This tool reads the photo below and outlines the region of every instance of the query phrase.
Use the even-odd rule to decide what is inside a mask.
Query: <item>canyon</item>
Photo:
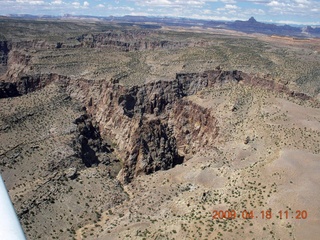
[[[120,24],[42,22],[26,20],[18,23],[38,35],[33,37],[25,33],[22,39],[17,37],[20,33],[14,29],[0,34],[6,38],[0,41],[1,72],[0,83],[0,169],[25,232],[29,239],[212,239],[264,237],[299,239],[307,235],[309,239],[316,239],[319,207],[315,201],[320,193],[317,189],[319,162],[320,119],[318,73],[317,68],[320,58],[315,40],[307,40],[307,44],[282,40],[281,46],[273,44],[274,38],[206,32],[195,33],[188,29],[175,30],[144,29]],[[272,218],[269,223],[262,219],[212,219],[212,210],[253,210],[257,213],[270,208],[277,211],[307,209],[311,220],[282,219]],[[0,24],[11,27],[19,20]],[[295,194],[296,198],[288,200],[286,195]],[[38,23],[43,27],[44,31],[38,31]]]

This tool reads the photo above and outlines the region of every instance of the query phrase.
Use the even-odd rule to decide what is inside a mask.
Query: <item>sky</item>
[[[119,16],[128,15],[151,16],[183,17],[200,19],[229,21],[238,20],[246,20],[253,16],[257,21],[284,24],[298,24],[320,26],[320,0],[85,0],[87,1],[79,0],[0,0],[0,15],[17,14],[50,15],[62,15],[66,14],[81,15],[106,16]]]

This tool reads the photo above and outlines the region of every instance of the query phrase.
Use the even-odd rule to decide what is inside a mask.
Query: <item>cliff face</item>
[[[176,165],[182,163],[183,157],[178,154],[176,137],[175,139],[172,128],[170,128],[166,122],[158,119],[141,121],[130,141],[131,141],[133,148],[130,149],[128,158],[124,160],[123,168],[120,177],[122,181],[126,183],[132,181],[133,178],[140,174],[150,174],[157,171],[170,169]]]
[[[138,174],[149,174],[158,170],[169,169],[182,162],[184,156],[201,151],[205,151],[206,147],[213,147],[215,140],[219,133],[219,124],[214,115],[214,110],[204,108],[185,99],[185,97],[190,96],[208,87],[214,87],[229,83],[236,84],[240,82],[253,86],[261,87],[268,90],[282,92],[294,98],[313,100],[308,96],[302,93],[296,93],[291,91],[285,86],[270,80],[257,77],[238,71],[223,71],[218,69],[201,73],[183,74],[177,74],[176,79],[172,81],[159,81],[129,88],[126,88],[115,83],[95,82],[85,80],[69,81],[68,90],[71,96],[83,102],[86,106],[88,111],[99,124],[102,136],[111,139],[117,146],[116,152],[122,160],[123,166],[118,178],[125,183],[132,181]]]
[[[58,81],[65,77],[60,76],[56,74],[38,74],[36,75],[31,75],[33,76],[28,75],[24,75],[20,77],[18,81],[16,83],[17,89],[20,94],[26,94],[42,88],[54,81]]]
[[[168,49],[175,49],[193,46],[204,46],[205,42],[201,41],[192,43],[188,42],[173,41],[163,40],[152,40],[152,37],[155,32],[145,31],[133,31],[135,30],[127,31],[126,30],[121,32],[113,31],[109,31],[104,33],[92,34],[84,34],[76,38],[76,39],[80,44],[81,47],[85,47],[96,48],[96,47],[117,49],[123,51],[138,51],[145,50]]]
[[[218,69],[200,74],[178,74],[174,81],[159,81],[129,88],[122,87],[116,83],[95,82],[94,84],[86,80],[70,81],[68,87],[70,95],[86,104],[87,110],[99,124],[102,136],[110,139],[117,145],[116,154],[122,159],[123,167],[118,177],[122,182],[127,183],[131,181],[140,174],[149,174],[159,170],[165,170],[183,162],[184,156],[214,145],[214,141],[219,133],[218,123],[212,111],[185,100],[184,97],[189,96],[207,87],[228,82],[237,82],[242,79],[240,71],[225,72]]]
[[[12,83],[4,82],[0,82],[0,98],[2,98],[15,97],[20,95],[17,89],[16,84]]]
[[[85,34],[75,37],[68,38],[65,42],[49,42],[44,40],[16,41],[15,42],[9,41],[0,41],[0,64],[6,65],[8,60],[8,55],[10,51],[26,49],[34,50],[51,49],[83,48],[103,48],[116,49],[122,51],[139,51],[146,50],[169,49],[175,49],[198,46],[204,46],[208,43],[204,41],[192,42],[186,42],[167,40],[160,40],[154,35],[159,33],[156,31],[146,31],[124,30],[122,31],[109,31],[101,33]]]
[[[8,45],[7,41],[0,41],[0,76],[5,73],[7,69],[8,55],[9,52]]]
[[[0,41],[0,65],[5,66],[7,65],[8,57],[9,50],[8,47],[7,41]]]
[[[177,141],[177,146],[178,144],[180,152],[184,155],[191,154],[195,154],[196,152],[203,151],[207,148],[211,148],[214,146],[214,142],[219,133],[219,124],[214,116],[214,112],[210,109],[205,108],[191,102],[192,101],[179,100],[174,105],[172,109],[169,114],[170,116],[170,122],[174,129],[174,135]]]
[[[95,152],[105,152],[106,148],[91,143],[99,142],[100,137],[108,139],[116,146],[115,151],[117,155],[122,161],[122,169],[118,177],[122,182],[127,183],[131,181],[140,174],[149,174],[159,170],[169,169],[183,162],[184,156],[201,151],[205,151],[206,147],[214,147],[214,142],[219,133],[219,124],[215,118],[213,110],[201,107],[196,104],[186,100],[185,97],[190,96],[208,87],[214,87],[229,83],[242,83],[262,87],[269,90],[283,92],[293,97],[304,99],[312,99],[305,94],[291,92],[287,87],[270,80],[257,77],[238,71],[224,71],[217,69],[200,73],[177,74],[175,80],[153,82],[129,88],[123,87],[116,82],[96,81],[81,79],[73,80],[69,78],[55,74],[46,74],[20,77],[13,83],[3,83],[0,87],[0,97],[16,96],[34,91],[54,82],[64,85],[69,95],[81,103],[96,122],[99,132],[96,136],[87,136],[85,132],[92,132],[92,126],[84,119],[78,121],[81,134],[75,145],[80,157],[87,167],[100,162]]]
[[[97,164],[102,163],[108,165],[110,162],[110,157],[107,155],[113,151],[110,146],[103,141],[100,135],[99,129],[93,125],[92,120],[86,113],[75,120],[74,122],[77,126],[77,137],[73,141],[72,145],[77,157],[81,159],[83,164],[87,167],[90,167]]]
[[[55,81],[58,82],[63,82],[63,80],[65,80],[69,79],[68,77],[57,75],[59,74],[41,74],[31,75],[21,74],[21,76],[9,78],[10,79],[6,78],[11,82],[0,82],[0,98],[14,97],[29,93],[43,88],[49,84]]]
[[[30,55],[26,52],[25,53],[24,49],[42,49],[53,48],[50,44],[45,41],[29,40],[31,41],[19,41],[15,42],[9,41],[0,41],[0,64],[1,66],[5,66],[13,64],[21,64],[25,66],[29,63],[30,59]]]

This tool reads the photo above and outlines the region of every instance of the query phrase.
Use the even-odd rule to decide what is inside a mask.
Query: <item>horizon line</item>
[[[128,14],[122,15],[111,15],[107,16],[107,15],[74,14],[70,13],[58,14],[40,14],[20,13],[14,13],[10,14],[0,14],[0,17],[8,17],[8,18],[17,16],[23,18],[23,16],[42,17],[52,17],[57,18],[70,17],[101,18],[110,18],[114,17],[116,18],[133,17],[156,18],[179,19],[188,19],[192,20],[205,21],[210,22],[208,21],[224,22],[247,21],[252,18],[256,19],[255,17],[251,17],[248,19],[229,19],[231,20],[224,19],[196,18],[179,16],[175,17],[174,16],[148,15],[132,15]],[[256,21],[260,23],[279,25],[300,26],[309,26],[318,28],[320,27],[320,23],[310,22],[305,23],[305,22],[283,21],[279,21],[275,22],[271,20],[269,21]]]

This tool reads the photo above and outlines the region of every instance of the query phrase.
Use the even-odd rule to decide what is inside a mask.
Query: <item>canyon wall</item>
[[[6,41],[0,41],[0,76],[6,72],[7,70],[8,55],[9,51],[8,46],[8,42]]]
[[[5,66],[7,65],[8,57],[8,53],[9,51],[8,46],[8,42],[6,41],[0,41],[0,65]]]
[[[149,174],[159,170],[167,170],[183,162],[185,156],[201,151],[205,151],[206,147],[213,147],[215,139],[219,134],[219,122],[214,118],[214,109],[207,109],[185,99],[185,97],[190,96],[208,87],[216,87],[229,83],[242,83],[284,93],[304,100],[312,98],[304,94],[292,92],[285,86],[268,79],[261,78],[238,71],[224,71],[217,69],[210,71],[206,71],[202,73],[185,73],[177,74],[175,79],[171,81],[162,81],[152,82],[139,86],[135,86],[128,88],[121,85],[116,81],[98,81],[83,79],[73,79],[55,74],[44,74],[31,76],[21,75],[10,83],[6,82],[0,85],[0,97],[10,97],[25,94],[44,87],[51,83],[59,84],[73,99],[81,103],[92,118],[94,123],[98,128],[102,138],[107,139],[115,146],[115,152],[122,164],[122,168],[118,176],[122,183],[129,183],[137,176],[141,174]],[[87,167],[98,162],[94,152],[87,144],[88,140],[85,136],[75,145],[79,147],[80,156]]]
[[[194,42],[186,42],[176,41],[160,40],[154,35],[159,33],[155,31],[145,31],[125,30],[120,32],[118,31],[109,31],[101,33],[91,34],[83,34],[75,39],[80,43],[80,46],[84,47],[97,48],[95,47],[104,48],[110,48],[117,49],[123,51],[138,51],[145,50],[168,49],[176,49],[188,47],[200,46],[204,46],[208,43],[204,41]]]
[[[129,88],[125,88],[116,82],[92,81],[81,79],[69,81],[67,89],[71,97],[81,101],[86,107],[88,112],[97,122],[102,136],[109,139],[117,146],[115,150],[122,162],[123,167],[118,177],[122,182],[127,183],[131,181],[140,174],[149,174],[159,170],[169,169],[183,162],[184,157],[201,149],[205,151],[206,147],[213,147],[215,140],[219,133],[219,123],[215,118],[212,110],[200,106],[185,99],[185,97],[192,95],[208,87],[229,82],[237,83],[243,79],[243,73],[236,71],[213,70],[202,73],[177,74],[176,79],[171,81],[159,81]]]

